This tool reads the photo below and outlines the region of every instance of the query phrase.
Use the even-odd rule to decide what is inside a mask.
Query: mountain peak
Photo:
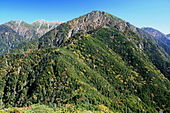
[[[103,11],[99,11],[95,10],[85,15],[72,20],[67,22],[68,25],[70,25],[72,30],[73,30],[74,34],[78,32],[79,31],[90,31],[90,30],[105,26],[113,26],[117,25],[124,22],[123,21],[123,20],[120,19],[110,14]]]
[[[47,46],[60,46],[63,42],[67,40],[71,37],[75,36],[77,33],[86,32],[87,32],[99,29],[100,28],[104,28],[113,27],[119,31],[123,32],[124,31],[128,28],[127,27],[133,31],[136,31],[136,27],[126,22],[121,19],[103,11],[96,11],[96,10],[87,14],[74,19],[69,21],[65,23],[60,25],[48,33],[47,35],[51,33],[55,35],[51,36],[52,41],[47,44],[46,46],[47,42],[44,43],[44,38],[49,37],[45,35],[39,40],[43,40],[42,43],[39,44],[39,48],[42,48]],[[68,30],[65,30],[66,29]]]
[[[143,27],[142,29],[149,33],[151,35],[158,38],[166,37],[166,35],[161,32],[160,31],[150,27]]]
[[[104,11],[101,11],[95,10],[85,15],[86,16],[90,16],[88,15],[92,16],[96,16],[108,18],[112,19],[116,19],[121,20],[121,19],[108,13]]]
[[[21,25],[19,24],[24,23],[28,24],[28,23],[22,20],[12,20],[4,24],[14,24]]]
[[[49,21],[42,19],[38,19],[40,20],[33,21],[32,24],[38,23],[41,24],[60,24],[64,22],[56,21]]]
[[[35,21],[32,23],[28,23],[21,20],[12,20],[4,24],[5,25],[9,27],[19,34],[21,36],[27,38],[25,39],[37,38],[37,37],[39,38],[40,37],[50,30],[56,27],[63,22],[56,21],[50,22],[43,19],[38,19],[40,20]]]
[[[49,22],[43,19],[39,19],[39,20],[34,21],[31,23],[47,23]]]
[[[93,11],[89,13],[94,14],[103,15],[107,14],[107,13],[103,11],[93,10]]]

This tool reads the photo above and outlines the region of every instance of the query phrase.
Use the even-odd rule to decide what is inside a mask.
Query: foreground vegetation
[[[62,107],[56,108],[53,107],[53,108],[46,105],[34,104],[36,105],[30,105],[32,106],[19,108],[16,107],[5,109],[0,110],[0,113],[12,113],[10,112],[15,113],[103,113],[107,112],[112,113],[114,112],[108,109],[110,108],[105,107],[107,106],[101,105],[100,105],[96,107],[98,109],[94,110],[88,110],[84,108],[77,108],[72,105],[67,105]]]

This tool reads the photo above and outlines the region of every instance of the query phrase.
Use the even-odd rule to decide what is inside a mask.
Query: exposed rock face
[[[26,39],[30,39],[40,37],[47,32],[52,29],[59,25],[59,24],[63,22],[61,22],[55,21],[57,22],[50,22],[43,20],[38,20],[36,21],[31,24],[29,24],[23,21],[11,21],[7,23],[4,24],[11,28],[20,35],[26,38]]]
[[[26,38],[26,39],[30,39],[34,37],[37,37],[36,31],[32,28],[32,26],[25,22],[21,21],[11,21],[7,23],[4,24],[9,27],[19,34],[20,35]]]
[[[71,21],[67,22],[67,24],[71,26],[72,34],[73,35],[79,32],[85,31],[86,32],[91,31],[89,30],[100,28],[98,27],[113,26],[117,26],[117,28],[121,31],[123,31],[126,25],[127,26],[128,26],[127,23],[126,23],[122,20],[107,13],[102,11],[94,11],[90,13],[88,13],[88,14],[81,17],[77,19],[75,19]]]
[[[141,112],[156,113],[161,109],[168,113],[170,113],[170,105],[169,103],[170,97],[169,93],[170,89],[170,82],[165,77],[165,76],[169,78],[170,73],[169,69],[170,65],[170,58],[166,56],[160,47],[150,39],[151,35],[140,29],[122,20],[101,11],[94,11],[79,18],[60,25],[56,28],[48,32],[36,42],[36,47],[39,42],[39,48],[43,47],[47,49],[30,50],[21,54],[10,54],[0,56],[0,101],[1,105],[7,108],[9,106],[29,106],[36,103],[49,104],[53,106],[61,106],[70,105],[75,108],[82,107],[93,110],[103,108],[99,111],[111,112],[109,110],[113,108],[114,112]],[[64,46],[60,48],[57,47],[48,48],[52,46]],[[39,23],[43,24],[44,20],[40,20]],[[28,43],[28,47],[30,47],[32,43]],[[67,43],[63,43],[66,39]]]
[[[107,18],[105,12],[95,11],[92,12],[84,16],[79,18],[80,19],[75,19],[73,20],[68,22],[68,23],[71,27],[73,34],[73,35],[77,33],[78,32],[84,31],[88,31],[94,29],[96,29],[107,24],[116,24],[112,22],[110,18]]]
[[[39,37],[43,35],[47,32],[53,29],[62,23],[63,22],[55,21],[48,21],[40,19],[41,20],[38,20],[34,22],[31,24],[33,28],[39,36]]]
[[[37,39],[39,38],[47,32],[56,27],[63,22],[54,21],[56,22],[50,22],[43,20],[39,20],[37,21],[36,21],[31,24],[29,24],[23,21],[11,21],[2,25],[0,25],[0,53],[1,55],[4,51],[6,52],[10,49],[14,47],[16,47],[16,45],[24,42],[25,41]]]
[[[121,19],[111,15],[105,12],[101,11],[92,11],[92,12],[80,17],[73,20],[67,22],[53,30],[49,31],[51,32],[46,34],[40,39],[39,49],[40,48],[48,46],[59,46],[65,41],[69,38],[73,36],[78,33],[83,32],[88,32],[92,30],[95,30],[101,27],[106,27],[110,26],[114,27],[118,30],[122,32],[126,30],[128,28],[135,32],[137,32],[137,28],[129,23],[122,20]],[[45,40],[45,42],[41,41],[44,40]],[[49,36],[50,34],[50,38],[48,38]],[[61,30],[62,28],[63,30]],[[62,31],[64,30],[64,32]]]

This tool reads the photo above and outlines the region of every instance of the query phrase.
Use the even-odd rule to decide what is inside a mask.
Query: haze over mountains
[[[54,109],[72,112],[88,111],[95,112],[147,112],[151,113],[162,112],[170,112],[170,50],[169,41],[165,35],[155,29],[149,28],[140,29],[121,19],[103,11],[92,11],[92,12],[64,23],[46,23],[46,21],[42,20],[29,24],[19,21],[13,21],[0,26],[1,38],[0,42],[4,44],[1,48],[3,55],[0,56],[0,108],[30,106],[37,103],[53,106]],[[3,54],[7,46],[9,54]]]

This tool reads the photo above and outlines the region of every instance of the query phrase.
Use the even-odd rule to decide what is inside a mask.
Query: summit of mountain
[[[129,23],[124,21],[123,20],[108,13],[103,11],[93,11],[89,13],[62,24],[43,36],[39,39],[40,41],[39,48],[45,47],[48,46],[57,46],[61,45],[62,42],[66,41],[69,37],[73,37],[75,34],[83,32],[88,32],[94,30],[96,30],[102,27],[104,28],[111,27],[111,26],[114,27],[121,32],[127,31],[126,30],[127,28],[132,30],[133,32],[137,32],[138,28],[137,28]],[[46,36],[50,34],[51,31],[51,37],[47,39],[46,39],[47,37]],[[44,45],[43,39],[44,41],[46,40],[45,44],[47,44],[48,45]],[[50,41],[50,43],[47,42]],[[64,33],[61,33],[62,32]]]
[[[167,62],[166,66],[170,64],[169,58],[170,52],[170,47],[162,41],[158,41],[155,37],[145,30],[143,29],[138,28],[125,21],[106,12],[102,11],[93,11],[89,13],[62,24],[47,33],[40,38],[39,37],[38,46],[39,49],[43,48],[52,47],[56,47],[54,46],[60,47],[66,45],[67,42],[71,40],[75,40],[74,38],[77,34],[86,33],[94,33],[98,31],[100,29],[105,29],[114,28],[119,34],[120,35],[126,36],[127,39],[133,43],[139,48],[149,55],[150,58],[157,67],[165,74],[170,78],[169,73],[166,67],[161,67],[158,65],[165,65],[161,63],[165,62],[163,61]],[[157,52],[157,55],[152,54],[151,51],[153,51]],[[161,58],[160,59],[156,61],[153,59],[158,59],[159,56]],[[113,34],[113,36],[115,35],[117,34]]]

